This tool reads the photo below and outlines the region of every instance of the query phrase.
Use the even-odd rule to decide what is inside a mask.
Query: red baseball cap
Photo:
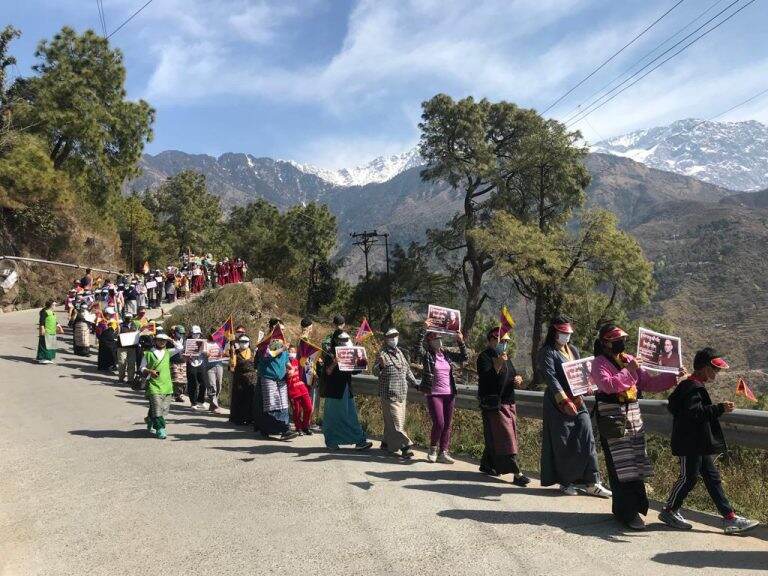
[[[714,357],[710,362],[711,365],[716,368],[721,369],[729,369],[730,367],[729,365],[723,358],[719,357]]]
[[[619,327],[616,327],[611,330],[602,336],[603,340],[610,342],[624,338],[628,337],[628,334],[624,330]]]
[[[572,334],[574,331],[570,323],[562,323],[560,324],[554,324],[553,326],[555,330],[559,332],[568,334]]]

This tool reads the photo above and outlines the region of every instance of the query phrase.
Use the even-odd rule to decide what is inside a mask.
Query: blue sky
[[[196,153],[243,152],[333,167],[361,164],[375,156],[402,152],[417,143],[420,103],[436,93],[509,100],[542,110],[676,2],[671,0],[155,0],[110,40],[125,53],[130,99],[146,98],[157,110],[154,141],[146,149],[152,153],[171,148]],[[768,86],[768,0],[757,0],[740,14],[577,125],[589,142],[686,117],[710,118]],[[68,24],[78,30],[101,29],[95,0],[6,0],[3,21],[22,29],[23,37],[11,46],[21,74],[29,74],[36,43]],[[548,114],[563,120],[580,103],[707,9],[712,16],[734,0],[686,0],[649,33]],[[103,0],[109,32],[146,0]],[[723,118],[768,120],[768,96]]]

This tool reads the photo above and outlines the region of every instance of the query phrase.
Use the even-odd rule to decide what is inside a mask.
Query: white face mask
[[[293,360],[296,359],[297,355],[296,353],[289,353],[289,359]]]
[[[557,343],[561,345],[565,345],[565,344],[569,343],[571,336],[570,334],[566,333],[557,333]]]
[[[242,350],[248,349],[250,345],[250,343],[246,342],[242,342],[237,344],[238,348]]]
[[[343,340],[339,342],[339,346],[342,347],[352,347],[353,345],[351,341],[352,340]]]
[[[390,348],[396,348],[398,344],[399,340],[398,336],[393,338],[389,338],[386,340],[387,344]]]

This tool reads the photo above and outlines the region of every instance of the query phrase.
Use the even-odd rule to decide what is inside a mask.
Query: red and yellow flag
[[[361,324],[357,331],[354,339],[356,343],[360,343],[364,341],[368,337],[373,334],[373,332],[366,318],[364,316]]]
[[[257,345],[257,351],[260,355],[264,355],[269,348],[270,343],[274,340],[280,340],[285,343],[286,341],[285,337],[279,324],[277,324],[268,335],[265,336]],[[270,354],[274,355],[270,350]]]
[[[232,315],[213,333],[212,338],[219,346],[223,350],[227,341],[231,341],[234,340],[234,332]]]
[[[747,384],[744,379],[739,379],[737,384],[736,393],[737,395],[741,395],[745,397],[749,400],[753,402],[757,402],[758,400],[751,389]]]
[[[515,326],[515,322],[511,314],[506,306],[503,306],[501,310],[499,324],[499,337],[500,339],[506,334],[511,331],[514,326]]]

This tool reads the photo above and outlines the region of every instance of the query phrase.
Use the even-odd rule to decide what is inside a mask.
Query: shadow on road
[[[489,483],[506,485],[508,483],[501,479],[470,471],[441,468],[436,470],[393,471],[383,472],[366,472],[366,474],[377,478],[393,481],[419,480],[436,481],[440,480],[458,482]]]
[[[599,538],[610,543],[628,543],[630,536],[623,533],[611,514],[575,512],[541,511],[516,511],[470,510],[454,509],[438,512],[440,517],[458,520],[471,520],[482,523],[491,524],[522,524],[538,526],[547,526],[559,528],[566,532]]]
[[[82,436],[95,439],[114,438],[145,438],[150,437],[145,427],[140,428],[135,428],[128,430],[118,430],[114,429],[110,430],[75,430],[69,431],[69,434],[78,436]]]
[[[287,442],[276,440],[271,444],[262,444],[246,447],[233,447],[227,446],[213,447],[215,449],[233,452],[242,452],[254,456],[258,455],[287,454],[302,458],[309,456],[315,456],[311,458],[305,458],[302,462],[314,463],[343,460],[354,461],[363,461],[371,463],[381,463],[389,465],[399,463],[406,465],[414,461],[400,460],[378,450],[357,451],[351,448],[344,448],[332,452],[326,447],[308,447],[294,446]],[[261,438],[256,438],[260,441],[269,442]]]
[[[664,564],[694,568],[724,568],[744,570],[754,570],[763,571],[768,570],[768,552],[754,551],[736,551],[706,550],[704,551],[683,551],[659,553],[652,557],[653,561]]]
[[[32,364],[37,364],[36,358],[32,357],[21,356],[7,355],[0,355],[0,359],[15,362],[25,363]]]
[[[544,488],[519,488],[511,484],[498,485],[476,484],[464,482],[462,483],[413,484],[402,486],[407,489],[418,490],[471,499],[476,500],[495,501],[499,501],[503,495],[507,495],[516,491],[529,495],[557,497],[557,493],[552,490]]]

